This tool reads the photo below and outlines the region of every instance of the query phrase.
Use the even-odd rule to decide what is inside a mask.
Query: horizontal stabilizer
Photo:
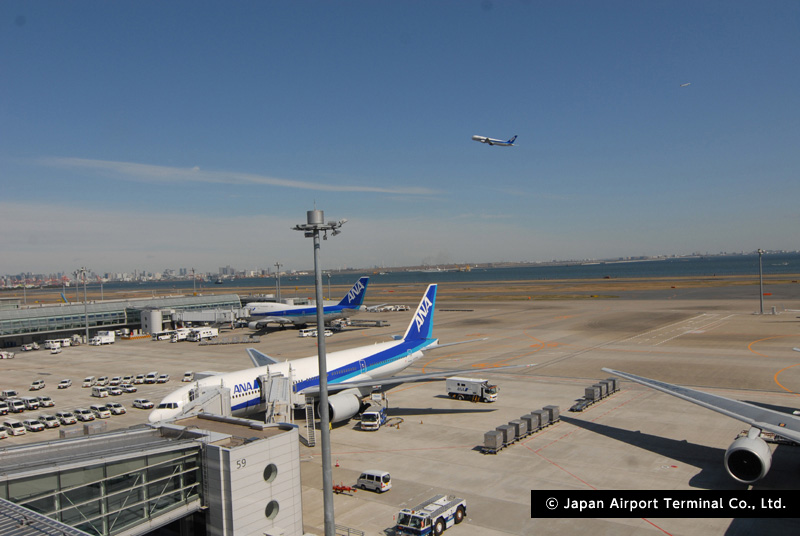
[[[273,364],[277,364],[279,362],[271,357],[253,348],[247,348],[246,350],[249,356],[255,367],[261,367]]]

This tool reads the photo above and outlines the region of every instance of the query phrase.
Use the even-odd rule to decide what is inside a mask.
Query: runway
[[[674,299],[675,289],[639,290],[650,294],[611,299],[501,300],[473,299],[442,287],[437,304],[434,334],[444,343],[487,336],[489,340],[430,352],[405,373],[537,363],[524,371],[492,372],[490,368],[475,375],[495,380],[501,389],[497,403],[486,404],[452,400],[444,395],[444,382],[405,385],[388,392],[389,415],[401,424],[363,433],[353,421],[332,429],[333,482],[351,485],[365,468],[390,471],[393,489],[381,495],[365,491],[335,497],[336,523],[372,534],[385,534],[398,511],[438,493],[451,493],[468,499],[467,521],[446,532],[453,535],[606,534],[748,534],[782,529],[795,534],[800,527],[796,520],[676,519],[531,519],[530,492],[535,489],[582,490],[733,490],[746,488],[729,477],[722,464],[726,448],[745,426],[740,422],[629,382],[621,382],[621,391],[577,414],[566,411],[589,385],[609,376],[600,369],[609,367],[734,398],[785,408],[800,407],[800,354],[791,349],[800,346],[799,314],[780,311],[800,308],[797,285],[787,284],[784,295],[775,288],[767,309],[780,304],[779,314],[758,315],[758,297],[742,298],[739,286],[730,288],[733,297],[720,297],[721,289],[692,290],[694,296]],[[232,371],[250,366],[241,345],[199,347],[190,343],[122,341],[111,346],[67,348],[58,357],[39,351],[18,354],[18,359],[0,362],[4,387],[24,391],[33,379],[45,378],[49,386],[42,392],[56,399],[56,411],[95,403],[78,385],[61,392],[54,388],[60,377],[71,377],[75,383],[87,375],[120,375],[158,370],[172,375],[170,384],[143,387],[139,393],[114,398],[128,407],[128,415],[109,419],[110,429],[145,422],[147,412],[131,409],[132,398],[145,397],[156,402],[176,385],[185,370]],[[550,403],[560,406],[563,420],[493,455],[480,454],[484,433]],[[320,449],[301,447],[304,521],[307,533],[323,534]],[[360,314],[360,318],[388,320],[390,327],[348,330],[327,339],[328,352],[377,342],[404,331],[412,312]],[[771,472],[752,489],[796,489],[800,463],[796,448],[782,446],[775,449]],[[315,342],[288,330],[263,335],[257,349],[281,360],[315,355]],[[423,288],[375,294],[369,301],[382,304],[387,296],[413,305]],[[55,430],[3,440],[1,446],[56,438]]]

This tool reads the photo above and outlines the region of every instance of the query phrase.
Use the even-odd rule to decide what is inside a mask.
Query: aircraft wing
[[[246,350],[249,356],[255,367],[261,367],[273,364],[277,364],[279,362],[271,357],[253,348],[247,348]]]
[[[436,373],[397,376],[381,379],[373,379],[345,382],[332,384],[328,384],[328,391],[331,393],[353,388],[366,387],[393,387],[405,383],[425,382],[434,381],[442,381],[450,377],[463,374],[482,372],[490,372],[531,367],[535,364],[528,365],[517,365],[497,367],[475,368],[457,370],[453,370]],[[303,389],[300,394],[311,395],[319,393],[319,386],[317,385]]]
[[[603,367],[603,371],[610,373],[693,403],[749,424],[753,427],[771,432],[788,439],[800,443],[800,420],[797,416],[760,407],[756,405],[696,390],[642,377]]]

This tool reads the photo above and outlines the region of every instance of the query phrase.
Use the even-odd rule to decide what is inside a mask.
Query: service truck
[[[387,418],[385,406],[377,402],[372,402],[368,408],[361,414],[360,426],[362,430],[376,431],[385,423]]]
[[[179,328],[174,331],[171,335],[170,341],[174,343],[177,342],[182,341],[187,339],[192,330],[191,328]]]
[[[90,340],[89,344],[98,346],[106,344],[113,344],[115,341],[115,331],[98,331],[94,337]]]
[[[197,342],[206,339],[216,338],[218,335],[218,328],[203,327],[201,328],[194,328],[191,333],[188,333],[187,340],[193,342]]]
[[[413,508],[401,510],[398,514],[394,533],[398,536],[422,536],[431,534],[439,536],[448,528],[462,521],[466,514],[466,501],[453,495],[437,495]]]
[[[489,383],[489,380],[483,379],[460,377],[452,377],[446,379],[446,389],[449,396],[456,399],[461,400],[467,399],[475,401],[492,402],[497,400],[498,387]]]

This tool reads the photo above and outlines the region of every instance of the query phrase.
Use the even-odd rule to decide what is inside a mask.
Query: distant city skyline
[[[0,92],[1,273],[69,273],[82,266],[107,272],[191,266],[208,273],[223,264],[258,269],[280,262],[289,270],[312,266],[312,242],[293,229],[316,205],[329,220],[348,219],[341,235],[322,242],[321,260],[325,268],[606,258],[764,249],[800,250],[800,150],[800,31],[800,3],[784,0],[765,3],[711,0],[704,2],[496,2],[444,0],[440,2],[273,2],[199,3],[180,0],[153,5],[139,2],[87,2],[82,10],[67,2],[7,0],[0,9],[3,82]],[[472,141],[473,135],[515,140],[515,147],[494,147]]]
[[[438,265],[425,264],[397,266],[379,266],[343,267],[335,269],[322,268],[324,273],[349,272],[362,272],[367,273],[377,270],[401,270],[428,267],[495,267],[511,265],[564,265],[578,263],[609,263],[631,261],[645,261],[675,259],[694,257],[748,256],[757,255],[757,251],[741,252],[694,252],[686,255],[666,254],[651,256],[638,256],[603,258],[557,259],[546,261],[499,261],[484,263],[442,263]],[[89,282],[96,283],[98,277],[106,281],[159,280],[192,280],[192,269],[184,267],[166,268],[161,270],[135,269],[124,271],[97,271],[87,267],[87,277]],[[194,270],[194,275],[197,279],[241,277],[249,278],[262,277],[275,277],[276,271],[275,267],[261,268],[244,267],[240,269],[227,265],[210,271]],[[28,271],[15,274],[0,274],[0,289],[4,284],[17,283],[23,279],[50,279],[65,278],[72,282],[80,280],[80,275],[76,276],[77,270],[66,272],[34,272]],[[313,267],[287,268],[281,263],[281,274],[313,274]],[[767,256],[785,254],[796,254],[800,251],[784,250],[761,251]]]

